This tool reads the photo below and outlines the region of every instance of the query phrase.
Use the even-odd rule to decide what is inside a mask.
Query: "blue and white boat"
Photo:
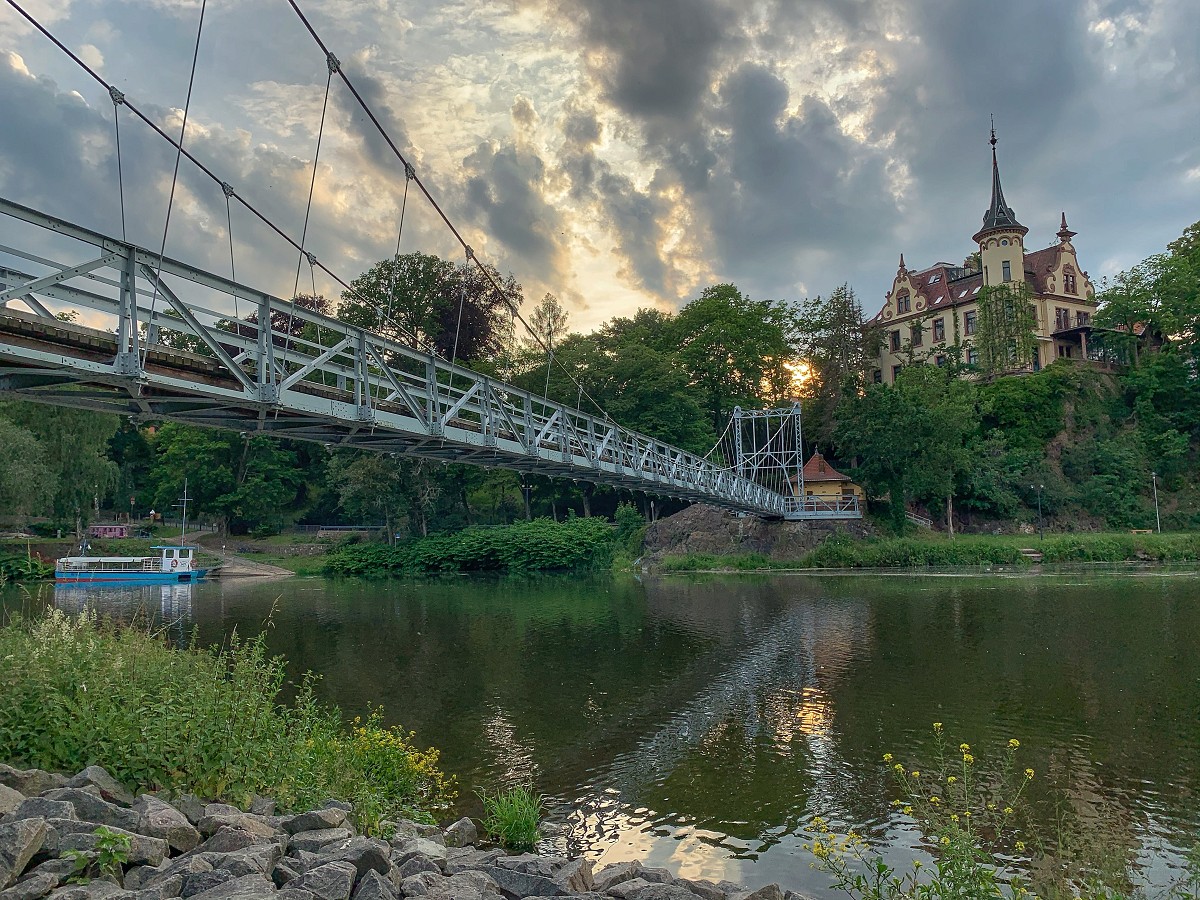
[[[128,557],[107,557],[71,556],[58,559],[56,564],[55,579],[58,583],[91,584],[131,583],[150,584],[194,583],[204,577],[208,570],[196,568],[193,547],[177,545],[165,545],[150,548],[159,552],[160,556]]]

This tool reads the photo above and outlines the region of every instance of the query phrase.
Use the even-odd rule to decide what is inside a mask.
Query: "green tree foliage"
[[[979,354],[979,367],[981,372],[990,378],[1027,367],[1037,344],[1036,332],[1037,322],[1031,294],[1027,284],[1023,281],[982,287],[978,297],[978,326],[973,342]]]
[[[45,450],[37,438],[29,431],[0,417],[0,447],[5,448],[0,455],[0,509],[7,515],[22,517],[41,512],[52,503],[58,488],[57,473],[45,460]]]

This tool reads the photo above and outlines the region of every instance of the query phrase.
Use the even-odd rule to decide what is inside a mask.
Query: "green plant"
[[[67,881],[74,883],[85,883],[96,877],[106,878],[119,878],[124,866],[128,863],[132,842],[130,835],[116,831],[105,826],[101,826],[93,833],[96,839],[94,850],[67,849],[61,855],[73,862],[73,870]]]
[[[491,794],[479,793],[484,807],[484,830],[504,848],[520,852],[529,852],[535,848],[539,835],[538,828],[544,797],[534,794],[527,787],[516,787]]]
[[[427,815],[446,807],[453,795],[452,782],[438,770],[438,751],[417,749],[408,733],[384,723],[378,709],[346,729],[336,708],[317,703],[311,676],[294,686],[295,699],[287,706],[277,700],[285,682],[285,660],[268,655],[262,639],[245,640],[234,636],[225,647],[174,649],[158,634],[139,627],[123,628],[99,622],[88,613],[74,619],[55,609],[41,618],[0,626],[0,759],[49,770],[76,771],[90,764],[101,764],[129,788],[182,790],[246,805],[255,793],[274,797],[282,809],[312,808],[332,796],[351,802],[359,828],[373,833],[384,819],[405,815]]]

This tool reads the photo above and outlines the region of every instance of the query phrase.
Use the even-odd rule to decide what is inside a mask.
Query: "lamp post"
[[[1038,494],[1038,520],[1039,540],[1044,540],[1044,531],[1042,509],[1042,493],[1044,489],[1044,484],[1038,484],[1036,487]],[[1032,484],[1030,486],[1031,490],[1035,488]]]
[[[1157,532],[1161,534],[1161,521],[1157,491],[1156,478],[1156,472],[1152,472],[1152,482],[1156,516],[1156,522]]]

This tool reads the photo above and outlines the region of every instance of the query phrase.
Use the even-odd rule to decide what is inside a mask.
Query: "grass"
[[[485,831],[505,849],[520,852],[530,852],[534,850],[539,836],[539,821],[544,798],[531,792],[527,787],[517,787],[497,792],[493,795],[480,793],[484,808],[483,824]]]
[[[384,725],[379,710],[346,728],[337,709],[316,702],[311,677],[297,685],[295,702],[285,706],[277,699],[285,681],[285,660],[269,656],[261,639],[233,639],[224,647],[175,649],[160,635],[140,627],[123,628],[100,622],[89,613],[74,619],[55,609],[35,620],[17,620],[0,628],[0,761],[71,773],[95,763],[103,766],[131,790],[176,790],[246,805],[254,794],[272,796],[283,810],[309,809],[332,797],[351,801],[358,826],[370,834],[378,831],[383,820],[403,815],[427,818],[447,806],[453,795],[451,783],[438,768],[438,751],[416,749],[411,734]]]
[[[1029,566],[1033,563],[1019,552],[1025,547],[1041,551],[1044,563],[1104,562],[1115,563],[1135,561],[1172,563],[1200,561],[1200,533],[1184,533],[1135,535],[1127,532],[1049,536],[1043,540],[1028,535],[961,535],[954,539],[941,534],[858,540],[843,536],[835,536],[801,557],[787,560],[770,559],[760,554],[668,556],[660,562],[661,570],[669,572],[729,571],[824,568],[942,568],[996,566]]]

